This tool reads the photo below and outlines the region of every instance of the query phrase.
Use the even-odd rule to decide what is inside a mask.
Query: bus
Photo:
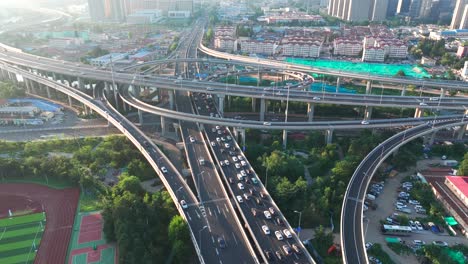
[[[408,236],[411,235],[412,231],[411,227],[407,226],[391,225],[382,225],[381,230],[382,233],[386,235],[404,236]]]

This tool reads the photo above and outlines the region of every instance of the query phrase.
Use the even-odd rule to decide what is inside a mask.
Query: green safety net
[[[396,64],[374,63],[355,62],[349,61],[320,60],[315,60],[294,58],[287,58],[286,62],[320,68],[326,69],[337,70],[352,72],[356,73],[373,74],[389,76],[395,76],[398,72],[400,70],[404,71],[405,75],[410,77],[421,78],[426,77],[430,78],[431,76],[425,69],[416,65],[406,64]]]
[[[446,221],[447,225],[452,226],[456,225],[459,223],[452,217],[445,217],[445,223]]]
[[[385,239],[387,243],[401,243],[401,239],[399,238],[390,237],[386,237]]]
[[[463,264],[467,263],[465,261],[464,255],[461,251],[457,251],[449,248],[445,248],[444,251],[452,260],[459,264]]]

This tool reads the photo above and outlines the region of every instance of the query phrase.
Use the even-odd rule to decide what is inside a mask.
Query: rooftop
[[[460,192],[464,194],[467,198],[468,196],[468,176],[446,176],[445,178],[449,181],[460,190]]]

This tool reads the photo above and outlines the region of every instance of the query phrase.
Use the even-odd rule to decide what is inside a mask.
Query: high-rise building
[[[407,14],[409,12],[409,8],[411,3],[411,0],[398,0],[397,9],[396,13],[400,15]]]
[[[462,20],[466,5],[467,5],[467,0],[457,0],[455,6],[453,13],[452,20],[450,27],[452,29],[459,29],[464,27],[463,23],[462,25]]]
[[[336,17],[350,21],[383,20],[385,19],[388,2],[388,0],[330,0],[328,6],[328,15]]]
[[[92,21],[118,21],[120,22],[125,20],[126,11],[124,0],[88,0],[89,11]]]
[[[460,23],[459,29],[468,29],[468,4],[466,4],[464,8],[462,17]]]
[[[89,12],[90,16],[93,21],[101,21],[105,20],[104,1],[102,0],[88,0],[88,4]]]
[[[399,0],[389,0],[388,2],[386,14],[387,19],[389,17],[394,17],[397,12],[397,8]]]

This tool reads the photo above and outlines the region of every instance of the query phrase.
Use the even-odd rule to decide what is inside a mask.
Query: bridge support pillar
[[[67,98],[68,96],[68,103],[71,108],[73,104],[72,103],[72,97],[68,95]]]
[[[168,90],[168,94],[169,106],[170,110],[173,110],[174,108],[174,90]]]
[[[403,85],[402,88],[401,92],[401,96],[405,96],[407,87],[407,85]]]
[[[283,149],[286,149],[287,145],[287,137],[288,133],[287,135],[287,130],[283,130],[282,137],[282,141]]]
[[[28,79],[24,79],[26,86],[26,91],[27,93],[31,93],[31,86],[30,82],[32,82]]]
[[[45,86],[47,94],[47,96],[50,100],[51,96],[50,87],[49,86]]]
[[[260,121],[264,121],[265,119],[266,103],[266,101],[263,97],[260,101]]]
[[[414,119],[415,118],[421,118],[423,115],[424,109],[422,109],[418,107],[418,108],[415,109]]]
[[[161,135],[164,136],[166,135],[166,121],[164,116],[159,117],[161,118]]]
[[[139,121],[140,125],[143,125],[143,112],[139,109],[138,108],[138,113]]]
[[[367,120],[371,119],[372,111],[373,111],[373,107],[371,106],[366,106],[364,114],[364,119]]]
[[[256,112],[256,108],[257,100],[256,98],[251,98],[252,100],[252,112]]]
[[[113,83],[112,87],[115,103],[116,109],[119,110],[120,106],[119,108],[118,92],[118,85],[116,82],[115,86]]]
[[[78,87],[80,90],[84,90],[85,88],[84,80],[82,78],[78,77],[77,79],[78,85]]]
[[[307,106],[307,111],[308,121],[311,122],[313,121],[315,107],[314,104],[310,103],[308,103]]]
[[[368,82],[367,80],[366,87],[366,94],[371,94],[372,85],[370,79]]]
[[[325,134],[326,144],[330,144],[332,143],[333,135],[333,129],[328,129]]]
[[[429,141],[429,145],[433,145],[434,143],[437,132],[438,131],[434,131],[431,135]]]
[[[245,148],[246,139],[246,135],[245,133],[246,133],[244,128],[240,128],[238,129],[240,134],[242,144],[243,152]]]
[[[104,82],[104,86],[106,95],[107,97],[110,93],[110,86],[108,82]]]
[[[444,88],[441,88],[440,91],[440,95],[441,99],[443,97],[445,97],[446,91]]]
[[[464,124],[463,126],[462,124],[458,133],[457,138],[458,140],[462,140],[466,132],[468,125],[468,124]]]
[[[340,81],[340,77],[338,77],[336,81],[336,93],[339,93],[340,83],[341,79]]]
[[[225,95],[223,95],[219,94],[218,96],[217,94],[218,100],[218,110],[221,116],[223,116],[224,112],[224,107]]]

